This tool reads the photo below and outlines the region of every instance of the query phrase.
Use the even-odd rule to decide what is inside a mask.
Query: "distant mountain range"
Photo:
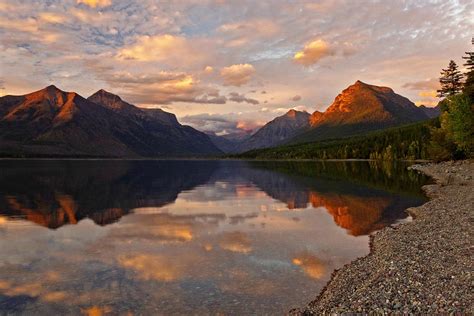
[[[179,124],[174,115],[158,109],[147,109],[139,108],[124,101],[116,95],[100,90],[87,99],[73,92],[65,92],[53,86],[49,86],[44,89],[23,96],[5,96],[0,98],[0,151],[1,155],[26,156],[67,156],[108,157],[136,157],[216,155],[222,153],[213,143],[208,135],[193,128]]]
[[[291,110],[269,122],[252,135],[238,138],[213,135],[208,135],[189,126],[181,125],[174,114],[158,109],[150,109],[140,108],[124,101],[118,96],[103,90],[98,91],[86,99],[74,92],[65,92],[53,86],[25,95],[0,97],[0,155],[8,156],[139,157],[173,157],[216,156],[221,154],[243,152],[253,149],[272,147],[283,144],[304,142],[352,136],[374,130],[425,120],[439,115],[439,108],[418,107],[406,98],[397,94],[390,88],[371,85],[358,81],[339,94],[325,112],[315,111],[312,115],[306,112]]]
[[[441,113],[441,110],[439,106],[431,107],[427,107],[424,105],[420,105],[419,108],[420,109],[425,113],[427,117],[432,118],[438,117]]]
[[[418,107],[408,99],[395,93],[391,88],[372,85],[357,81],[339,94],[325,112],[316,111],[312,114],[292,110],[268,123],[255,133],[251,138],[244,142],[238,147],[240,152],[248,150],[275,146],[287,143],[299,143],[334,138],[347,137],[371,131],[429,119],[438,116],[440,112],[439,108]]]
[[[295,136],[310,127],[309,118],[310,120],[310,114],[306,112],[298,111],[292,109],[285,114],[276,118],[265,125],[249,138],[244,141],[235,148],[238,153],[257,148],[262,148],[275,146]]]

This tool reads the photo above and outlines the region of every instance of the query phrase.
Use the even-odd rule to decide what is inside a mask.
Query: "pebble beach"
[[[474,314],[473,279],[473,259],[472,232],[474,217],[474,161],[465,161],[421,164],[410,166],[411,169],[427,174],[433,178],[434,184],[424,186],[423,190],[430,199],[426,204],[406,210],[413,217],[413,221],[392,227],[387,227],[371,236],[371,251],[369,255],[358,259],[334,272],[330,281],[319,295],[305,307],[292,310],[289,314],[296,315],[346,314],[360,313],[365,314],[405,313],[428,314]]]

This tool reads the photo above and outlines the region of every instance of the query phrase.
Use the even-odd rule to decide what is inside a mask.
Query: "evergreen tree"
[[[465,94],[469,97],[472,103],[474,103],[474,52],[466,52],[466,56],[461,57],[467,61],[464,65],[467,69],[467,73],[465,73],[466,79],[463,90]],[[474,44],[474,38],[472,38],[472,44]]]
[[[463,86],[461,80],[463,76],[459,70],[457,65],[452,59],[449,64],[447,69],[442,69],[440,80],[441,88],[440,90],[437,90],[438,94],[438,97],[443,97],[455,95],[461,91]]]

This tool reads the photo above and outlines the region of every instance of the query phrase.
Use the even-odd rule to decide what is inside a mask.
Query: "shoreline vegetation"
[[[325,159],[345,159],[349,158],[381,160],[410,160],[425,159],[437,161],[456,160],[474,158],[474,52],[466,52],[465,61],[466,72],[462,74],[455,62],[451,60],[446,69],[442,69],[439,80],[441,88],[437,92],[437,97],[443,98],[438,104],[440,111],[440,116],[429,120],[353,135],[345,138],[331,139],[326,139],[314,142],[296,143],[298,144],[289,143],[274,147],[257,149],[234,155],[234,157],[247,158],[268,158],[283,159],[287,158],[304,159],[310,158]],[[329,124],[323,128],[332,128]]]
[[[315,300],[303,308],[290,310],[290,315],[310,315],[356,313],[412,313],[435,314],[451,313],[474,314],[473,295],[470,287],[474,265],[471,259],[470,233],[472,229],[474,202],[474,160],[423,164],[408,167],[432,177],[436,183],[423,186],[423,190],[430,199],[426,204],[406,210],[415,220],[384,229],[371,236],[371,252],[366,256],[358,259],[333,272],[331,279]]]
[[[277,147],[253,150],[243,153],[230,156],[232,157],[242,158],[273,159],[318,159],[322,160],[343,159],[391,160],[426,160],[428,157],[428,146],[430,135],[430,127],[437,125],[437,120],[433,119],[427,121],[374,131],[359,135],[343,138],[323,140],[316,142],[310,142],[306,143],[285,145]]]
[[[305,159],[293,158],[282,159],[270,158],[247,158],[225,157],[145,157],[131,158],[123,157],[125,158],[105,157],[43,157],[39,156],[25,157],[0,157],[0,160],[10,160],[14,161],[19,160],[92,160],[114,160],[121,161],[119,160],[130,161],[161,161],[174,160],[191,161],[195,160],[212,161],[248,161],[252,162],[267,161],[283,162],[287,161],[292,162],[299,162],[297,161],[306,162],[355,162],[359,161],[364,162],[385,162],[375,159],[360,159],[356,158],[340,159],[325,159],[309,158]],[[386,161],[389,162],[416,163],[421,163],[432,162],[432,160],[426,159],[418,159],[412,160],[400,159],[402,160]]]

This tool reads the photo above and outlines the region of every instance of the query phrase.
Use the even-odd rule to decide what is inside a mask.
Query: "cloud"
[[[78,5],[79,4],[82,3],[93,8],[100,7],[104,7],[109,6],[112,4],[112,0],[77,0]]]
[[[250,219],[254,219],[259,217],[258,213],[254,213],[256,212],[247,214],[239,215],[229,216],[229,224],[233,225],[240,224],[241,224]]]
[[[213,73],[214,69],[212,66],[207,66],[204,68],[204,72],[207,74],[209,74]]]
[[[117,72],[111,74],[108,80],[110,82],[125,84],[141,84],[170,83],[180,85],[182,87],[186,86],[184,83],[192,84],[192,77],[188,74],[181,72],[159,71],[158,73],[150,74],[145,73],[137,74],[133,74],[129,72]]]
[[[327,1],[325,2],[313,2],[305,3],[305,9],[311,10],[312,11],[316,11],[325,13],[329,12],[335,8],[338,4],[337,5],[337,1]]]
[[[139,36],[136,43],[120,50],[119,57],[125,59],[130,59],[142,61],[161,61],[166,59],[180,51],[188,51],[189,48],[185,38],[166,34],[167,35],[155,36]]]
[[[402,87],[411,90],[419,91],[417,97],[423,98],[414,102],[416,106],[424,105],[430,107],[436,106],[439,102],[437,95],[437,89],[439,89],[439,83],[438,79],[434,78],[430,78],[425,80],[410,82],[403,84]]]
[[[241,35],[258,34],[264,36],[268,36],[276,34],[279,30],[279,26],[273,21],[268,19],[255,19],[251,20],[247,20],[234,23],[229,23],[221,25],[218,29],[220,32],[227,33],[237,34]]]
[[[136,90],[131,89],[121,94],[128,100],[133,100],[133,102],[143,106],[171,104],[177,102],[203,104],[225,104],[228,99],[224,96],[213,97],[204,91],[196,89],[194,90],[170,92],[173,90],[166,87],[158,87],[149,87]]]
[[[247,83],[251,80],[252,75],[255,73],[255,69],[253,65],[249,64],[235,64],[228,67],[222,68],[220,73],[225,85],[235,86],[239,86],[243,85]]]
[[[61,24],[65,22],[68,19],[64,16],[56,13],[48,12],[41,12],[39,15],[41,21],[43,21],[47,23],[57,24]]]
[[[427,91],[420,91],[418,95],[422,97],[438,98],[437,97],[437,91],[435,90],[431,90]]]
[[[264,123],[260,121],[245,120],[241,119],[243,120],[237,121],[237,125],[236,125],[238,129],[246,131],[254,131],[260,127],[264,125]]]
[[[435,100],[419,100],[414,102],[416,106],[420,106],[423,105],[429,107],[434,107],[438,105],[439,101]]]
[[[104,80],[130,102],[144,105],[163,104],[168,104],[176,102],[184,102],[204,104],[225,104],[228,99],[224,96],[220,95],[218,90],[201,83],[193,75],[182,72],[177,72],[161,71],[154,74],[146,74],[148,73],[134,74],[127,72],[103,73],[102,75]]]
[[[191,101],[195,103],[210,104],[225,104],[227,100],[228,99],[224,96],[215,96],[209,97],[209,94],[193,99],[193,101]]]
[[[308,112],[308,110],[306,106],[302,105],[298,106],[292,108],[298,111],[301,111]]]
[[[122,256],[118,258],[119,265],[125,268],[135,271],[139,279],[146,280],[156,280],[166,282],[174,281],[181,278],[185,273],[186,269],[186,265],[184,262],[184,258],[179,258],[182,260],[181,264],[177,264],[176,260],[175,260],[169,256],[157,254],[158,255],[144,254],[137,254],[139,255],[127,256]]]
[[[280,114],[288,112],[289,109],[288,108],[278,107],[280,108],[276,108],[271,111],[274,113]]]
[[[292,98],[291,99],[291,100],[297,102],[295,101],[300,101],[302,99],[300,95],[296,95]]]
[[[180,122],[187,124],[207,133],[212,133],[218,135],[247,135],[263,125],[264,123],[257,119],[246,118],[242,118],[241,115],[234,113],[220,114],[216,114],[200,113],[202,114],[188,115],[180,118]]]
[[[430,79],[420,81],[404,83],[402,87],[405,88],[412,90],[434,90],[439,89],[439,83],[438,79],[434,78],[430,78]]]
[[[38,31],[38,23],[36,19],[31,18],[27,18],[23,20],[9,20],[3,18],[3,16],[1,20],[0,18],[0,28],[11,30],[15,32],[21,32],[34,33]],[[2,38],[3,42],[4,38]]]
[[[144,62],[161,62],[165,64],[182,67],[185,65],[194,65],[205,61],[209,50],[210,44],[205,41],[193,40],[180,36],[165,34],[166,35],[147,36],[149,35],[138,36],[133,44],[124,47],[119,50],[117,57],[121,60],[132,60]],[[206,45],[206,50],[201,49]]]
[[[251,104],[259,104],[259,101],[255,99],[250,98],[246,98],[244,94],[240,94],[236,92],[232,92],[228,94],[230,95],[229,96],[228,100],[233,101],[239,103],[245,102]]]
[[[335,50],[326,42],[324,40],[318,39],[319,40],[314,40],[306,44],[305,45],[302,51],[299,51],[294,55],[293,60],[297,63],[301,64],[305,66],[309,66],[316,63],[324,57],[331,56],[335,54]]]
[[[219,27],[218,30],[224,37],[224,42],[226,47],[238,47],[243,46],[247,44],[251,41],[267,38],[271,37],[279,32],[279,27],[274,21],[267,19],[253,19],[251,20],[246,20],[238,22],[224,24]]]
[[[210,133],[223,133],[224,131],[229,134],[242,132],[237,126],[238,124],[236,120],[232,120],[224,115],[210,114],[202,113],[204,114],[200,114],[188,116],[184,116],[180,121],[185,124],[187,124],[200,129],[202,131]]]
[[[0,2],[0,11],[5,11],[12,10],[16,7],[12,4],[11,4],[4,2]]]
[[[342,5],[329,1],[314,3],[289,3],[283,0],[251,2],[230,2],[217,6],[215,1],[164,1],[157,5],[155,1],[111,1],[108,7],[97,1],[77,4],[77,0],[33,1],[2,0],[0,4],[0,56],[1,60],[0,77],[5,78],[5,94],[24,94],[52,83],[82,94],[88,94],[100,88],[109,88],[105,76],[87,66],[87,58],[99,59],[103,65],[113,68],[106,73],[123,72],[139,73],[152,76],[161,71],[184,72],[193,77],[193,89],[181,90],[176,98],[161,92],[155,95],[153,86],[149,83],[134,90],[128,83],[113,83],[112,92],[120,93],[126,90],[127,98],[135,95],[148,104],[157,102],[173,103],[177,100],[192,100],[173,105],[171,109],[179,116],[216,111],[212,105],[208,107],[199,102],[223,103],[224,95],[217,99],[206,93],[212,88],[225,91],[225,97],[231,90],[241,94],[247,92],[220,86],[225,82],[220,74],[221,68],[232,65],[249,63],[258,69],[247,84],[251,89],[266,90],[275,98],[264,105],[270,110],[258,119],[271,120],[272,108],[288,107],[289,97],[302,95],[305,102],[323,110],[348,83],[365,78],[368,82],[392,87],[413,100],[426,99],[418,96],[419,91],[429,91],[437,88],[414,90],[401,87],[420,79],[436,78],[448,59],[453,57],[460,64],[460,57],[469,47],[472,28],[470,2],[446,1],[436,5],[430,2],[396,1],[389,7],[380,2],[362,8],[356,1]],[[302,70],[294,66],[311,62],[310,54],[316,51],[308,44],[318,40],[323,41],[335,56],[322,58],[313,66]],[[234,101],[218,108],[221,113],[233,112]],[[298,63],[292,60],[297,50],[303,54]],[[204,71],[206,66],[212,66],[214,70],[211,75]],[[240,107],[246,112],[251,105],[243,102]],[[348,59],[342,57],[355,51],[359,52]],[[316,52],[326,52],[320,44]],[[442,33],[446,36],[434,36]]]
[[[160,208],[154,207],[146,207],[142,208],[134,209],[136,216],[127,219],[126,225],[113,230],[108,236],[113,239],[142,240],[152,240],[156,243],[167,244],[185,243],[192,241],[203,227],[203,225],[210,229],[211,226],[218,225],[219,222],[225,220],[226,216],[222,214],[213,214],[175,215],[163,212]],[[129,227],[134,225],[141,225],[144,229],[140,232],[130,230]]]
[[[87,23],[92,26],[99,27],[103,27],[104,24],[109,24],[110,20],[118,17],[110,13],[94,11],[89,10],[75,7],[77,8],[71,8],[68,13],[76,20],[81,23]]]
[[[280,107],[271,109],[271,112],[276,114],[274,115],[280,115],[288,112],[288,111],[293,109],[294,110],[304,112],[308,112],[308,111],[307,107],[303,105],[298,105],[300,106],[290,107],[292,108],[284,107]]]
[[[424,106],[433,107],[438,105],[439,101],[436,90],[421,90],[423,91],[419,91],[418,96],[422,98],[421,100],[418,100],[414,102],[417,106],[424,105]]]
[[[319,279],[324,276],[326,270],[324,265],[318,257],[306,252],[304,252],[294,257],[292,263],[302,268],[305,273],[309,276],[314,279]]]
[[[219,244],[221,248],[229,251],[241,253],[248,253],[252,251],[252,247],[250,238],[244,233],[236,231],[237,232],[232,232],[224,233],[221,238]]]

